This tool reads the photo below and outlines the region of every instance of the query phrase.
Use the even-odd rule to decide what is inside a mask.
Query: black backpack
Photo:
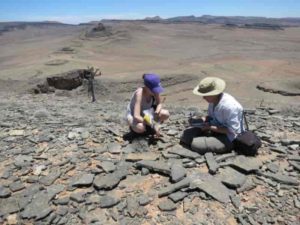
[[[244,111],[243,113],[243,117],[245,121],[246,127],[247,129],[238,135],[233,142],[235,151],[240,154],[246,155],[249,156],[254,156],[258,153],[258,149],[260,148],[262,144],[260,139],[256,134],[251,131],[249,131],[249,129],[246,117]],[[243,120],[242,123],[243,125]]]

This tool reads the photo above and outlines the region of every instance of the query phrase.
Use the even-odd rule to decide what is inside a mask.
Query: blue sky
[[[300,0],[0,0],[0,21],[43,21],[47,20],[64,22],[73,24],[95,20],[108,19],[138,19],[157,15],[163,18],[192,15],[199,16],[203,15],[230,16],[246,16],[283,17],[300,17]]]

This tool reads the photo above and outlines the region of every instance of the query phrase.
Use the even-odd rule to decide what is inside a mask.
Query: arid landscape
[[[197,224],[242,225],[271,224],[299,225],[300,205],[300,53],[300,24],[273,20],[271,24],[258,24],[246,25],[240,17],[237,24],[223,22],[223,17],[208,23],[209,16],[200,21],[190,16],[188,21],[154,18],[133,21],[107,20],[77,25],[70,25],[52,22],[32,23],[0,23],[0,224],[149,224],[188,225]],[[234,152],[223,155],[207,154],[203,156],[179,145],[180,135],[187,126],[187,117],[190,112],[204,114],[208,103],[192,94],[192,90],[205,76],[218,76],[227,82],[226,92],[232,94],[247,110],[250,127],[262,140],[263,144],[257,157],[247,157]],[[149,137],[128,137],[128,128],[124,120],[125,109],[133,91],[142,84],[142,75],[149,72],[160,74],[165,91],[165,107],[170,110],[171,117],[162,127],[163,138],[154,141]],[[39,89],[48,77],[59,76],[84,70],[90,67],[99,68],[102,74],[94,79],[96,102],[91,103],[86,82],[72,90],[61,90],[47,87],[45,93]]]
[[[153,23],[142,21],[106,21],[102,30],[90,31],[98,25],[83,25],[79,26],[63,25],[29,25],[24,28],[3,33],[0,37],[0,68],[1,90],[6,91],[10,90],[25,91],[39,79],[76,69],[84,69],[90,66],[98,68],[103,72],[100,80],[117,82],[110,89],[119,89],[123,81],[133,81],[132,85],[136,86],[136,82],[141,80],[142,73],[153,72],[172,79],[173,83],[166,88],[167,102],[189,105],[198,104],[199,99],[191,94],[191,90],[200,78],[207,76],[217,76],[223,78],[228,84],[227,91],[235,96],[247,107],[260,105],[276,107],[299,106],[299,92],[300,87],[299,64],[299,53],[300,27],[290,27],[280,30],[232,28],[218,24],[186,23]],[[257,85],[264,85],[269,88],[279,89],[298,94],[292,97],[272,94],[256,89]],[[177,78],[181,79],[188,76],[185,82],[176,82]]]

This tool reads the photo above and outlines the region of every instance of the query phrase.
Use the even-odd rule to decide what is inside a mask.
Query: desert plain
[[[282,107],[299,106],[299,96],[284,96],[261,91],[257,89],[257,85],[263,85],[278,90],[287,90],[294,93],[299,93],[300,80],[299,71],[299,49],[300,31],[299,27],[292,27],[281,30],[272,30],[233,28],[212,24],[184,23],[172,24],[141,22],[137,21],[133,22],[108,22],[104,25],[109,28],[109,34],[86,36],[91,26],[34,26],[3,33],[0,37],[0,67],[1,91],[12,90],[25,91],[37,80],[74,69],[80,69],[92,66],[101,70],[102,75],[99,79],[116,82],[116,86],[110,88],[118,90],[118,82],[128,81],[141,82],[142,74],[151,72],[156,73],[164,77],[171,77],[174,81],[165,90],[166,102],[188,105],[206,104],[198,97],[193,96],[191,91],[200,79],[206,76],[215,76],[223,78],[227,83],[227,92],[235,96],[245,107],[261,106]],[[72,51],[59,51],[67,47]]]

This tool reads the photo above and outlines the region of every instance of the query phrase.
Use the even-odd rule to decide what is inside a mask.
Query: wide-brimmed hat
[[[194,88],[193,92],[195,95],[204,96],[213,96],[217,95],[221,93],[225,90],[226,85],[225,81],[219,78],[215,77],[207,77],[203,79],[202,79],[198,85]]]
[[[152,92],[156,94],[162,93],[164,90],[162,86],[161,85],[160,77],[156,74],[144,74],[143,79],[144,77],[144,82],[145,86],[149,88],[151,91]]]

